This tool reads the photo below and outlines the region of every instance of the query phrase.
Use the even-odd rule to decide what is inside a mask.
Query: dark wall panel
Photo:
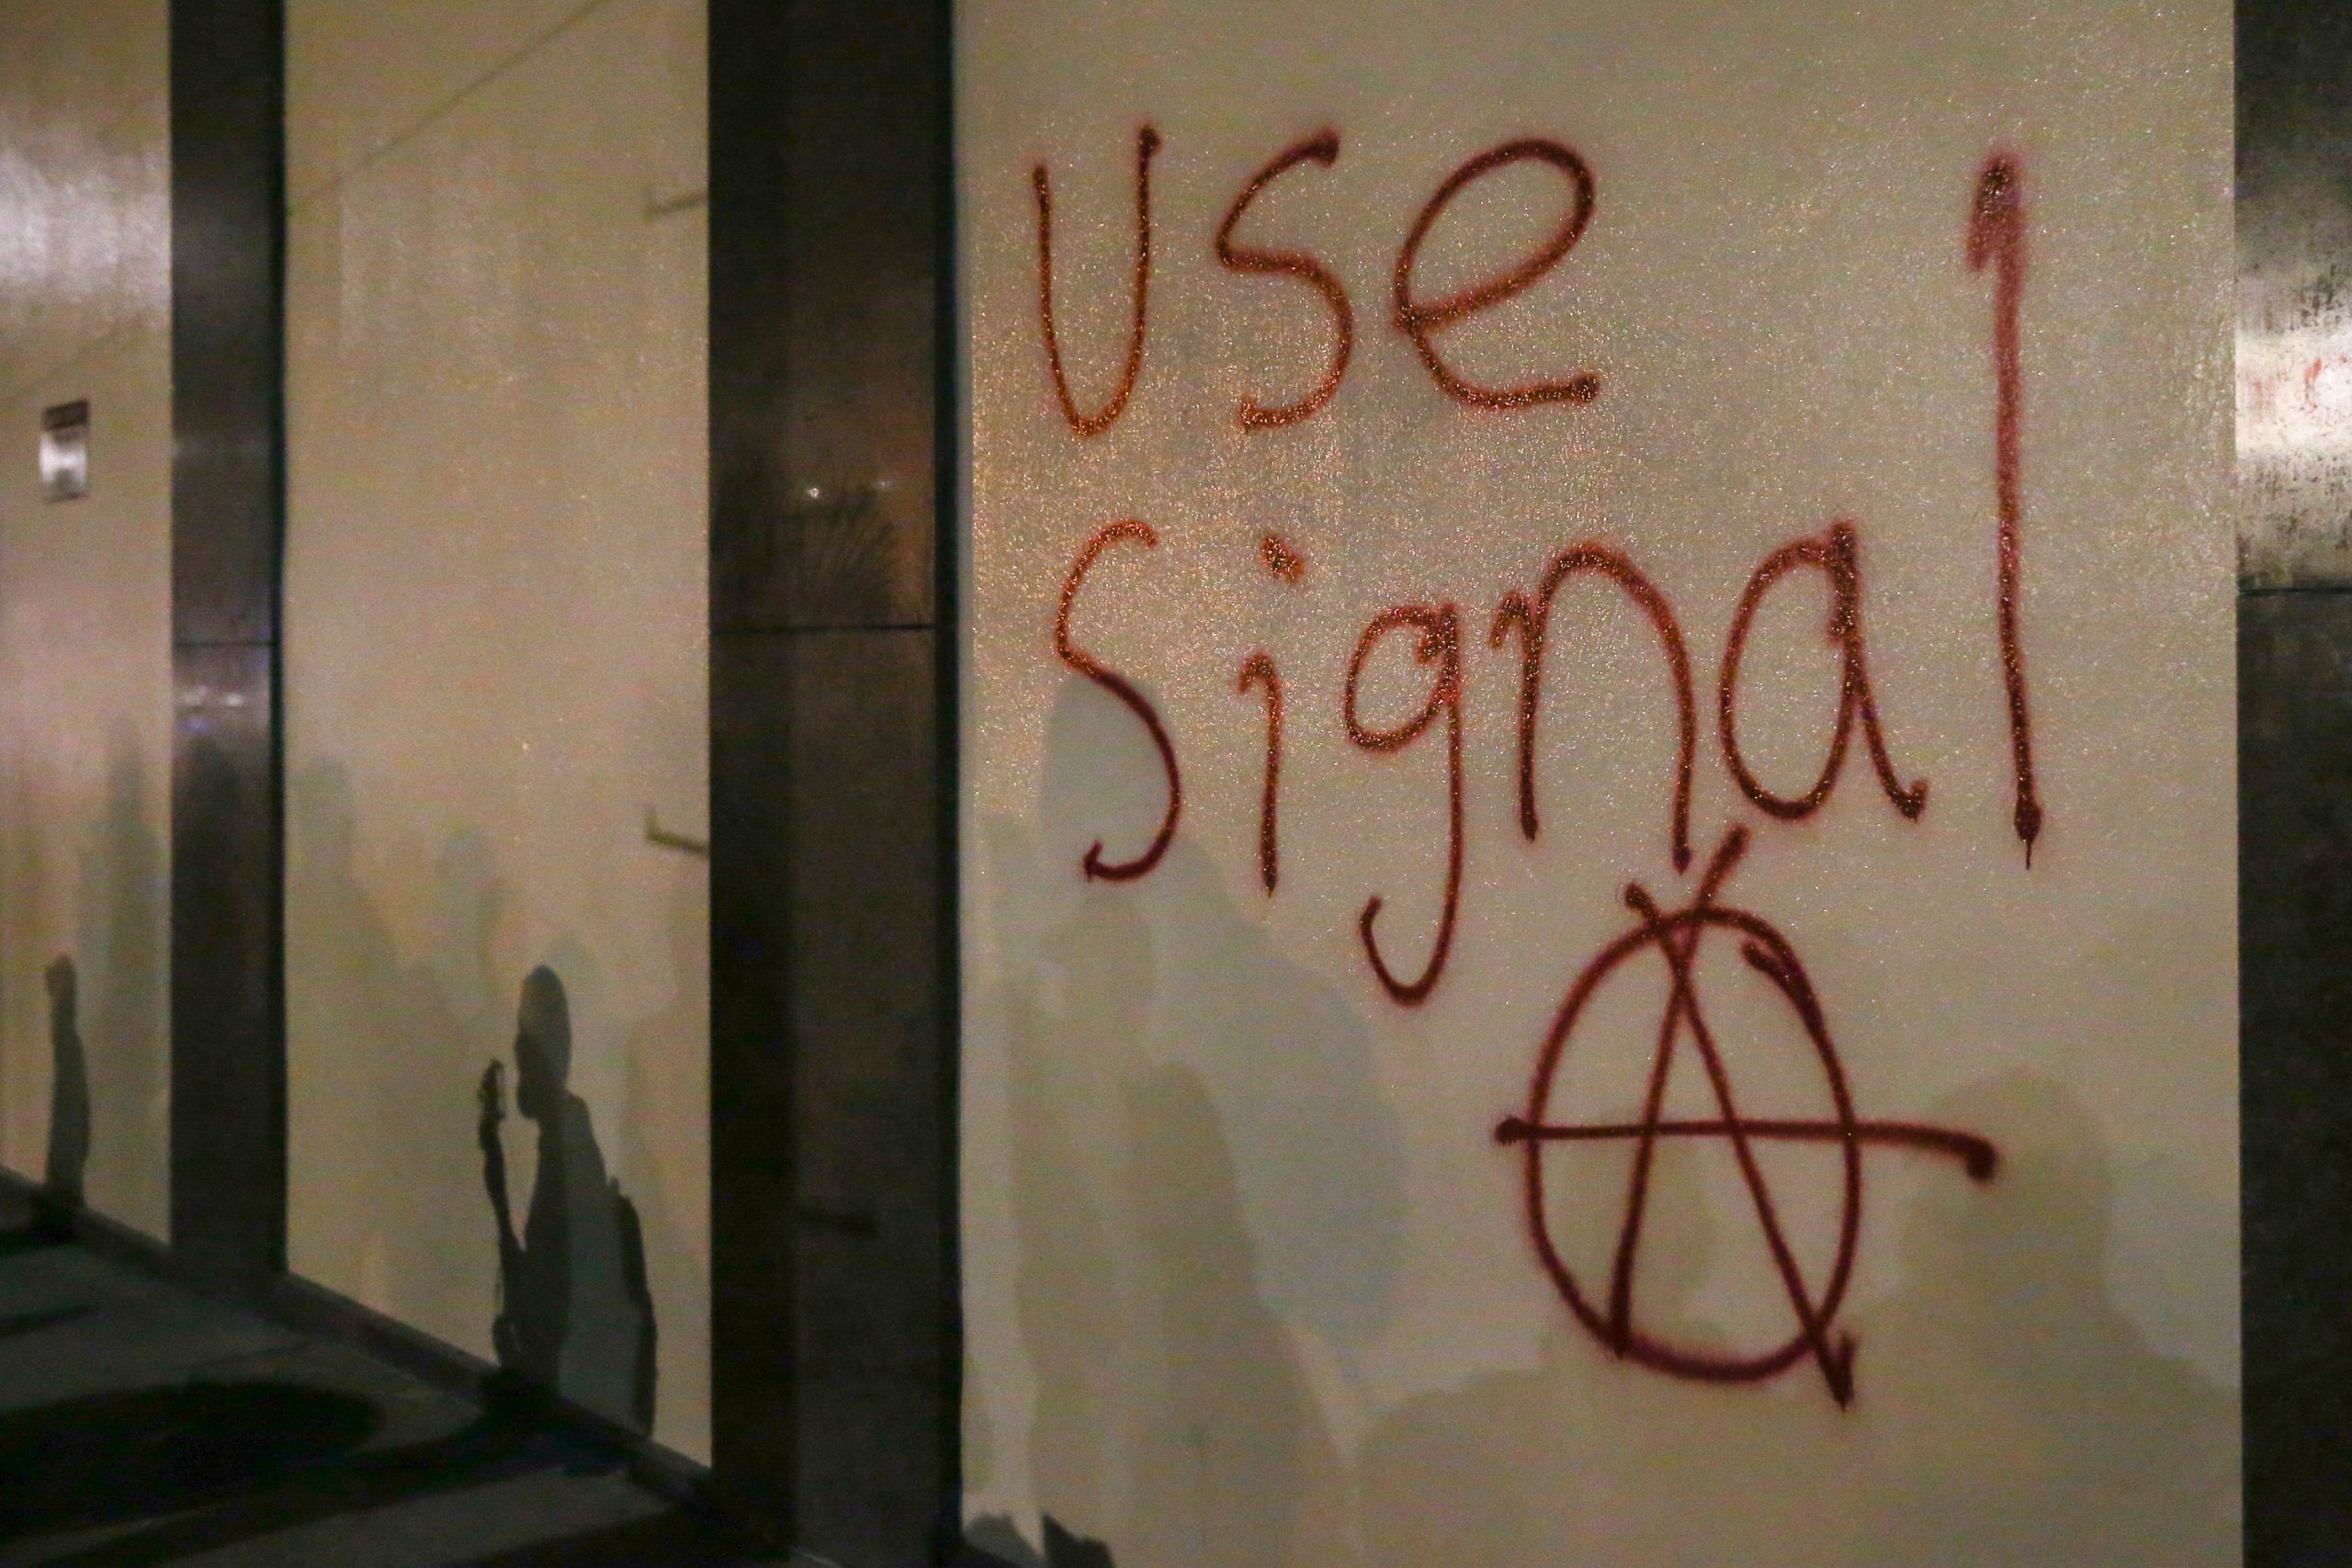
[[[947,14],[934,0],[883,0],[857,6],[715,0],[711,11],[711,234],[714,1451],[720,1492],[798,1547],[853,1568],[921,1562],[954,1510],[960,1359],[954,1260],[953,662],[939,534],[955,495],[944,372],[954,360],[948,324]]]
[[[274,641],[277,637],[282,451],[282,363],[280,325],[282,118],[281,16],[278,0],[172,0],[170,21],[174,409],[175,636],[183,644]]]
[[[2288,590],[2244,594],[2240,602],[2241,1038],[2246,1561],[2261,1568],[2342,1562],[2352,1551],[2352,601],[2316,583],[2340,572],[2341,517],[2278,514],[2270,472],[2255,466],[2240,475],[2265,500],[2253,548],[2241,547],[2242,569]],[[2342,315],[2333,287],[2313,291],[2304,282],[2343,278],[2352,256],[2352,6],[2312,0],[2240,0],[2237,8],[2237,257],[2241,333],[2330,330]]]
[[[790,641],[783,637],[719,635],[712,640],[710,788],[712,1010],[710,1081],[713,1460],[718,1483],[729,1504],[789,1534],[797,1466],[795,1244],[794,1038],[786,1018],[791,881],[788,811]]]
[[[176,723],[173,799],[172,1107],[172,1240],[192,1269],[224,1280],[256,1279],[282,1269],[286,1205],[279,782],[277,616],[282,533],[282,18],[277,0],[171,0],[171,47],[174,637]]]
[[[939,330],[938,265],[945,235],[945,23],[938,0],[874,0],[856,6],[714,0],[711,15],[711,367],[715,617],[723,631],[933,624],[936,381],[946,341]]]
[[[266,644],[175,649],[172,937],[172,1240],[183,1261],[203,1278],[250,1283],[283,1269],[286,1188],[281,918],[276,777],[275,649]]]
[[[2352,1538],[2352,593],[2283,592],[2245,596],[2240,609],[2243,1240],[2247,1536],[2252,1564],[2336,1563]]]
[[[787,689],[793,790],[786,827],[794,845],[789,938],[796,973],[789,1020],[796,1041],[794,1245],[798,1416],[805,1432],[797,1491],[801,1537],[821,1554],[849,1564],[915,1562],[942,1502],[943,1424],[953,1419],[956,1357],[942,1313],[954,1304],[943,1217],[949,1189],[937,1083],[946,1035],[937,951],[944,868],[933,826],[946,803],[944,771],[933,746],[933,631],[841,629],[796,637]]]

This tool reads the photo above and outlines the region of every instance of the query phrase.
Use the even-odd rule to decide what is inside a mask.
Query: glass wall
[[[162,0],[86,6],[9,0],[0,13],[0,1161],[158,1239],[168,1226],[171,709],[171,368],[166,9]],[[87,493],[50,500],[37,456],[48,411],[86,404]]]
[[[695,1458],[708,1458],[706,217],[704,6],[693,0],[367,6],[302,0],[288,6],[288,443],[286,649],[290,1268],[471,1353],[500,1360]]]
[[[966,1503],[972,1535],[1009,1561],[1198,1563],[2237,1562],[2239,1538],[2236,797],[2230,388],[2231,6],[2199,4],[1494,4],[962,8],[957,110],[971,453],[964,774]]]

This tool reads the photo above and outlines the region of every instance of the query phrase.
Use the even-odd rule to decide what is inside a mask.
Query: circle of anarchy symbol
[[[1928,1125],[1860,1119],[1812,984],[1790,943],[1775,928],[1752,912],[1718,904],[1715,896],[1747,848],[1746,830],[1735,826],[1715,852],[1689,907],[1665,914],[1638,883],[1624,893],[1640,923],[1600,951],[1572,986],[1542,1047],[1525,1114],[1508,1117],[1496,1128],[1497,1142],[1524,1150],[1527,1216],[1542,1264],[1578,1322],[1614,1355],[1671,1376],[1724,1383],[1763,1382],[1810,1358],[1841,1407],[1854,1398],[1854,1338],[1833,1331],[1851,1278],[1859,1241],[1863,1145],[1890,1145],[1956,1159],[1974,1181],[1991,1180],[1998,1165],[1996,1148],[1983,1136]],[[1730,1145],[1795,1322],[1788,1339],[1766,1350],[1746,1354],[1679,1346],[1650,1335],[1634,1319],[1633,1286],[1655,1153],[1661,1138],[1720,1139]],[[1826,1078],[1835,1115],[1827,1120],[1758,1119],[1742,1115],[1721,1049],[1702,1010],[1692,976],[1701,943],[1716,931],[1738,938],[1745,961],[1771,983],[1802,1021]],[[1670,985],[1640,1120],[1632,1122],[1579,1123],[1549,1120],[1555,1073],[1585,1006],[1604,981],[1635,955],[1655,947],[1668,963]],[[1629,1140],[1635,1149],[1606,1299],[1593,1298],[1557,1252],[1549,1227],[1543,1154],[1549,1143]],[[1842,1154],[1843,1197],[1835,1259],[1817,1294],[1797,1263],[1755,1151],[1758,1144],[1787,1141],[1837,1144]],[[1718,1111],[1713,1119],[1668,1119],[1661,1111],[1673,1055],[1686,1032],[1699,1055]]]

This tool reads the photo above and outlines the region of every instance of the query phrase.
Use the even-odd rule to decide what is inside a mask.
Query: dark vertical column
[[[224,1282],[254,1279],[282,1268],[286,1206],[278,714],[278,593],[282,507],[282,19],[277,0],[172,0],[170,10],[175,728],[172,874],[172,1244],[193,1269]]]
[[[2242,597],[2239,631],[2240,728],[2243,1285],[2247,1562],[2284,1565],[2334,1562],[2352,1539],[2352,592],[2285,592]]]
[[[2310,582],[2241,597],[2239,627],[2243,1283],[2247,1562],[2282,1566],[2340,1562],[2352,1540],[2352,594],[2343,585]],[[2343,192],[2352,156],[2352,8],[2314,0],[2240,0],[2237,11],[2237,237],[2242,333],[2292,327],[2341,334],[2346,321],[2330,290],[2298,288],[2300,279],[2338,277],[2352,265],[2352,201]],[[2283,307],[2291,320],[2263,320]]]
[[[940,588],[953,563],[937,541],[955,496],[948,404],[947,26],[943,0],[871,0],[863,6],[713,0],[711,7],[711,246],[714,1441],[719,1490],[807,1550],[852,1568],[901,1568],[922,1558],[956,1485],[958,1369],[954,1258],[953,641]]]

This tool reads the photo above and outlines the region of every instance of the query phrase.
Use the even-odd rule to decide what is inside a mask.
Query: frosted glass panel
[[[289,164],[318,182],[297,187],[288,223],[286,633],[289,1262],[293,1270],[465,1350],[500,1362],[698,1460],[709,1456],[707,788],[707,233],[698,195],[705,133],[704,7],[691,0],[613,0],[540,37],[546,6],[480,6],[469,28],[408,24],[359,49],[352,8],[330,0],[288,6]]]
[[[2236,1562],[2238,1550],[2235,818],[2230,389],[2230,10],[2225,5],[1416,6],[986,6],[961,17],[958,125],[970,453],[964,727],[966,1512],[972,1537],[1008,1560],[1069,1562],[1090,1539],[1127,1564]]]
[[[90,7],[9,0],[0,12],[0,1164],[155,1238],[169,1231],[172,694],[172,388],[167,28],[161,0]],[[48,411],[80,402],[88,415],[86,494],[51,500],[38,458]]]

